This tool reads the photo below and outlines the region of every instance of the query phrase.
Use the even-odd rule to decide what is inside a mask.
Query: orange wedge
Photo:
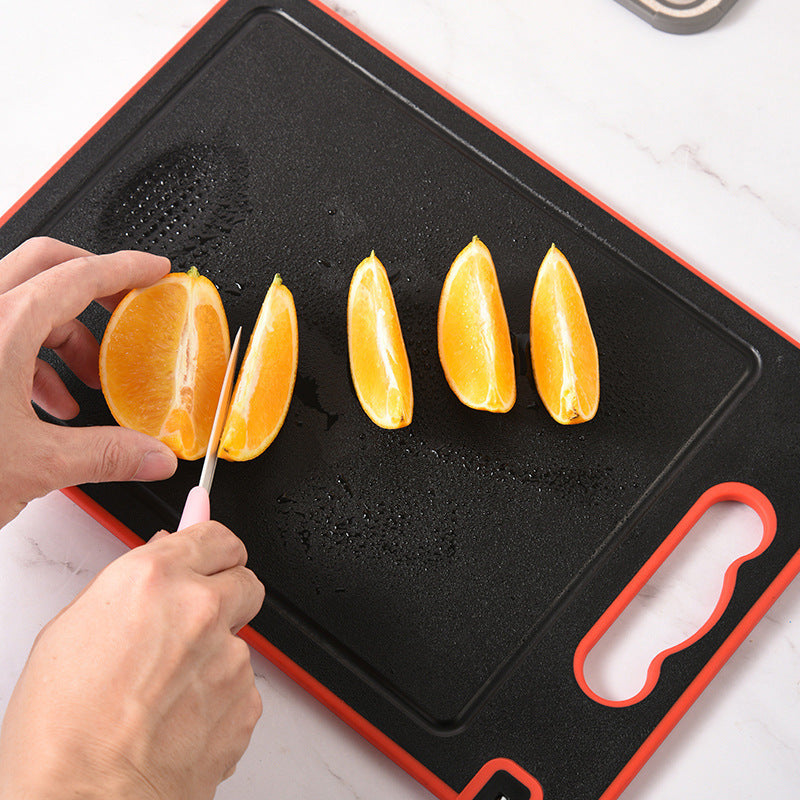
[[[564,255],[553,244],[545,257],[537,274],[531,304],[530,327],[532,367],[536,386],[543,403],[553,418],[561,424],[574,424],[588,421],[595,416],[599,401],[599,365],[597,348],[580,288],[573,271]]]
[[[495,268],[488,248],[476,237],[458,254],[446,276],[441,295],[438,314],[438,351],[445,376],[451,388],[460,401],[471,408],[496,412],[507,412],[513,407],[516,397],[515,369],[509,328]]]
[[[388,429],[398,429],[410,424],[413,411],[413,397],[411,372],[394,298],[385,268],[374,252],[360,263],[353,274],[348,292],[347,325],[350,371],[358,399],[367,416],[378,426]]]
[[[112,414],[119,424],[155,436],[172,449],[180,459],[195,460],[204,455],[230,350],[228,323],[219,293],[212,282],[193,267],[186,273],[171,273],[150,287],[132,290],[120,302],[108,322],[100,347],[99,370],[102,390]]]
[[[298,361],[298,329],[296,311],[292,294],[282,281],[280,275],[276,274],[263,302],[235,384],[219,448],[219,456],[230,461],[243,461],[252,459],[259,455],[273,442],[281,428],[287,415],[295,383]]]

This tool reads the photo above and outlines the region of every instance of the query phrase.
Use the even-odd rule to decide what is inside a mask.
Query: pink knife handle
[[[200,522],[204,522],[210,520],[210,500],[208,492],[202,487],[198,485],[191,489],[186,500],[178,528],[178,531]]]

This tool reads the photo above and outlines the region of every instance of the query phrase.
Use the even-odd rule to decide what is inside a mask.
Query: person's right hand
[[[234,634],[260,610],[265,588],[245,565],[247,556],[243,543],[221,524],[209,521],[170,535],[162,533],[108,565],[39,635],[12,696],[0,732],[0,799],[83,798],[154,800],[205,800],[213,797],[218,783],[231,774],[245,749],[262,710],[246,643]]]

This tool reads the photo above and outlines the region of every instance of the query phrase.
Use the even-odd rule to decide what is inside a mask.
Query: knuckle
[[[90,254],[82,254],[70,259],[69,264],[72,269],[80,271],[91,269],[93,265],[94,257]]]
[[[195,524],[178,532],[177,542],[181,543],[183,558],[189,563],[194,563],[202,560],[205,553],[209,551],[215,539],[215,534],[212,522],[208,521]]]
[[[266,591],[264,584],[256,575],[253,571],[246,567],[241,567],[240,572],[241,582],[245,585],[245,589],[254,601],[257,601],[259,609],[263,603],[265,597]]]
[[[4,329],[10,332],[17,331],[20,327],[28,324],[35,310],[36,303],[35,294],[28,285],[23,284],[8,292],[2,296],[2,316]]]
[[[228,530],[225,526],[215,520],[211,519],[200,524],[195,529],[195,536],[204,544],[218,538],[222,538]]]
[[[137,262],[142,256],[141,252],[129,250],[118,250],[108,254],[108,257],[103,259],[103,268],[112,271],[119,277],[122,282],[127,284],[134,282],[134,278],[137,273]]]
[[[247,624],[260,610],[263,604],[265,595],[265,587],[252,571],[242,566],[237,566],[228,571],[230,576],[236,582],[237,592],[240,599],[242,616],[238,619],[241,625]]]
[[[214,523],[214,529],[222,536],[228,538],[235,539],[236,537],[234,533],[226,526],[222,523],[215,520]]]
[[[4,326],[11,336],[17,336],[21,342],[22,337],[35,342],[37,346],[43,343],[46,334],[48,314],[48,308],[52,303],[49,285],[46,278],[39,274],[9,291],[4,297],[5,304],[3,316]]]
[[[253,674],[252,665],[250,657],[250,649],[246,642],[241,638],[234,636],[232,639],[232,644],[233,660],[236,670],[245,674],[245,676],[252,678]]]
[[[233,557],[237,557],[237,562],[243,566],[248,561],[248,554],[245,546],[242,540],[237,537],[233,532],[228,531],[228,536]]]
[[[46,236],[36,236],[28,239],[19,246],[16,251],[17,255],[23,258],[35,261],[44,260],[48,258],[58,245],[57,240]]]
[[[237,756],[235,760],[228,763],[228,764],[222,771],[222,780],[225,781],[229,778],[233,776],[236,771],[236,768],[239,762],[239,757]]]
[[[245,546],[241,540],[228,528],[219,522],[212,520],[198,529],[198,534],[204,546],[214,541],[218,546],[222,546],[226,555],[232,562],[240,564],[246,563],[247,558],[247,554]]]
[[[54,282],[62,280],[73,281],[78,281],[86,286],[92,297],[96,297],[100,294],[101,274],[93,255],[89,254],[77,256],[61,266],[62,272],[50,276]]]
[[[128,554],[131,570],[130,582],[141,590],[148,592],[161,586],[169,574],[169,563],[162,557],[160,553],[145,546],[137,549]]]
[[[113,438],[104,442],[96,451],[96,466],[98,475],[107,476],[132,477],[134,470],[130,462],[129,456],[119,439]]]
[[[202,635],[218,627],[221,614],[221,605],[217,594],[211,588],[195,583],[187,592],[186,600],[187,614],[191,631],[196,635]]]
[[[194,546],[201,549],[207,547],[218,535],[216,530],[219,524],[212,520],[207,520],[195,524],[189,528],[187,528],[183,534]]]

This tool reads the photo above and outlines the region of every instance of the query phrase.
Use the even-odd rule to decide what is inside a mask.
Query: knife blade
[[[235,367],[237,362],[241,333],[240,326],[232,345],[215,412],[214,418],[198,484],[189,491],[177,530],[179,531],[198,522],[210,520],[210,492],[217,462],[219,445],[233,389]]]

